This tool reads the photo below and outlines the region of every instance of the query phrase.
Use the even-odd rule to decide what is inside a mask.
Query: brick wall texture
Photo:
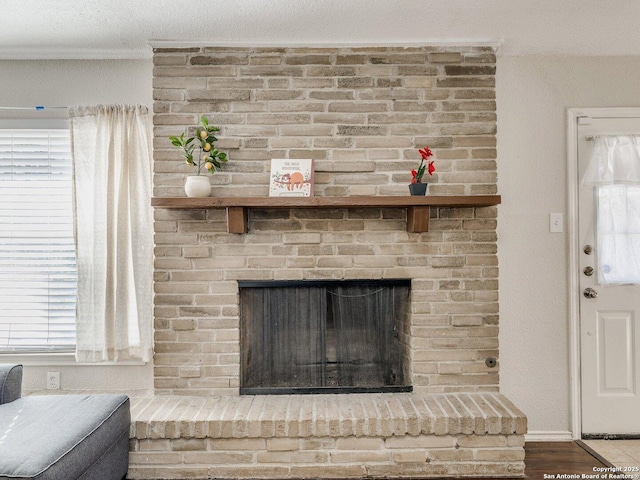
[[[311,158],[315,160],[315,196],[407,195],[411,169],[420,163],[417,149],[429,144],[433,151],[437,173],[430,179],[429,194],[496,194],[496,148],[495,51],[484,47],[444,48],[201,48],[154,50],[154,195],[161,197],[184,196],[184,178],[191,172],[167,138],[194,127],[202,114],[221,129],[217,146],[229,154],[230,162],[212,177],[213,196],[267,196],[271,158]],[[485,357],[498,357],[498,267],[496,253],[497,207],[480,208],[432,209],[429,233],[407,233],[404,209],[250,210],[248,235],[227,234],[225,210],[155,210],[155,385],[157,393],[237,395],[239,384],[239,320],[237,280],[357,279],[412,278],[409,359],[409,375],[416,392],[498,391],[498,367],[487,368]]]

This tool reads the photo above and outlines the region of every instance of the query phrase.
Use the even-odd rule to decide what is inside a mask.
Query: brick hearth
[[[132,400],[132,450],[129,477],[139,479],[172,478],[363,478],[474,475],[523,475],[523,435],[526,430],[526,417],[510,402],[500,394],[437,394],[426,396],[405,393],[401,394],[354,394],[301,396],[185,397],[162,396]]]

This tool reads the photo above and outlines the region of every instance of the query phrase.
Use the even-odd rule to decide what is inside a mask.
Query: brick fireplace
[[[258,456],[238,457],[243,469],[215,470],[192,467],[192,475],[293,477],[297,476],[417,476],[435,472],[439,475],[522,475],[524,416],[498,392],[498,318],[497,207],[432,208],[428,233],[407,233],[405,208],[350,208],[325,209],[251,208],[247,234],[228,233],[225,209],[155,209],[155,388],[157,396],[219,399],[230,412],[240,407],[240,338],[239,281],[409,279],[411,288],[405,372],[414,393],[386,394],[357,402],[409,402],[416,413],[397,413],[407,427],[384,432],[369,427],[375,416],[364,414],[345,426],[345,412],[355,412],[347,394],[334,397],[342,407],[335,409],[337,429],[302,435],[301,416],[290,417],[292,401],[302,411],[321,400],[287,400],[284,430],[248,432],[249,424],[262,421],[259,414],[242,425],[230,421],[227,439],[245,438],[247,445],[224,448],[290,453],[271,456],[270,470],[260,470]],[[443,195],[496,194],[496,156],[495,52],[489,47],[243,48],[203,47],[154,49],[154,196],[182,198],[186,168],[167,138],[197,124],[200,114],[221,127],[219,148],[229,154],[230,162],[211,178],[214,197],[268,196],[270,158],[314,158],[315,196],[407,195],[411,169],[419,164],[417,149],[429,144],[435,155],[436,171],[428,193]],[[199,438],[197,424],[192,425],[171,436],[175,439],[185,438],[176,452],[195,450],[212,461],[223,427],[214,435],[210,422]],[[160,437],[149,430],[136,431],[136,452],[153,452]],[[340,441],[358,443],[354,470],[337,460]],[[137,478],[157,478],[140,465]],[[422,402],[437,402],[421,411],[416,404]],[[313,464],[325,465],[314,473]]]

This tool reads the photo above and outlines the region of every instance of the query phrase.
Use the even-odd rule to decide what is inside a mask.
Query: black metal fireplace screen
[[[404,360],[407,354],[410,280],[378,280],[372,281],[240,281],[241,394],[269,394],[410,391],[412,387],[405,383]]]

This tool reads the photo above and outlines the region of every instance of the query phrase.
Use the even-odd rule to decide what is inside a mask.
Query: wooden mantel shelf
[[[425,196],[358,196],[336,197],[317,196],[311,197],[211,197],[199,198],[177,197],[152,197],[152,206],[159,208],[172,209],[219,209],[223,208],[227,209],[228,233],[246,233],[248,229],[248,209],[253,208],[269,209],[274,208],[407,208],[407,232],[427,232],[429,223],[430,207],[443,207],[454,208],[494,206],[500,204],[502,198],[498,195],[427,195]]]

